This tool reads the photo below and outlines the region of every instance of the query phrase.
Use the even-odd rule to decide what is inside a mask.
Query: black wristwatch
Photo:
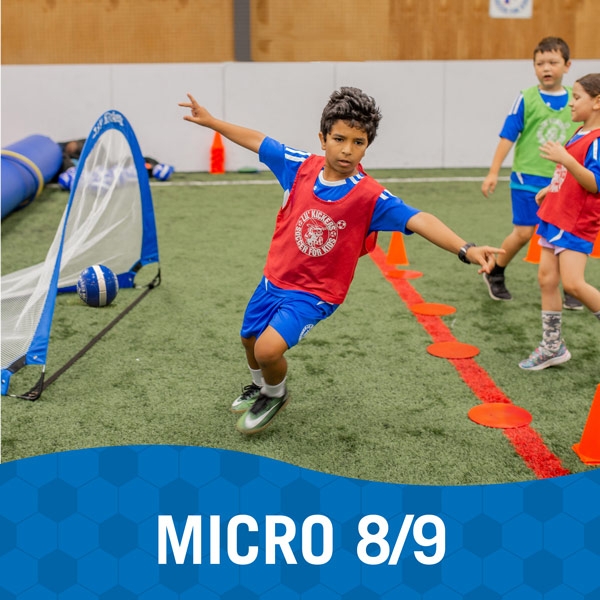
[[[471,263],[467,258],[466,254],[469,248],[474,247],[477,245],[474,243],[468,243],[463,246],[460,249],[458,253],[458,259],[467,264],[471,264]]]

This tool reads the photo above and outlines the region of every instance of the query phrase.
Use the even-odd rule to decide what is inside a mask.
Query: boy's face
[[[324,178],[330,181],[342,180],[359,172],[357,168],[365,153],[368,146],[368,138],[366,133],[363,129],[350,127],[346,122],[339,120],[333,124],[330,132],[325,138],[320,131],[321,147],[325,154]]]
[[[560,52],[556,50],[547,52],[538,52],[534,58],[534,65],[536,76],[540,84],[540,88],[544,91],[560,91],[562,88],[562,78],[568,72],[571,62],[566,62]]]

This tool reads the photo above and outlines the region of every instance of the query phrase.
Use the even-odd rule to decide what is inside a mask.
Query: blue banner
[[[594,469],[581,474],[523,483],[455,487],[399,485],[343,478],[309,470],[259,456],[208,448],[168,446],[128,446],[80,450],[25,459],[0,465],[0,599],[123,600],[217,599],[230,600],[392,600],[465,600],[512,599],[582,600],[600,598],[600,470]]]

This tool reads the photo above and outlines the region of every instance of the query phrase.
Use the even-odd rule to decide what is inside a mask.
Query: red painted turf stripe
[[[564,468],[559,458],[548,449],[541,437],[530,425],[517,428],[503,429],[504,434],[511,442],[515,450],[523,459],[526,464],[540,479],[566,475],[571,472]],[[472,359],[448,359],[454,366],[465,383],[482,402],[501,402],[513,404],[512,402],[497,386],[486,371]],[[400,297],[409,307],[414,304],[425,301],[407,280],[389,277],[385,274],[394,268],[385,262],[385,252],[377,245],[370,254],[371,258],[394,288]],[[440,317],[416,314],[412,313],[435,342],[457,341],[451,332]]]

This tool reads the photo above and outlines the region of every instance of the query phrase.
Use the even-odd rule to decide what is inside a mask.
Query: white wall
[[[183,121],[186,110],[176,105],[190,92],[216,116],[262,131],[286,144],[319,153],[318,132],[321,112],[332,90],[344,85],[360,87],[375,98],[383,113],[379,134],[364,161],[365,168],[489,167],[503,120],[519,90],[536,82],[530,60],[514,61],[427,61],[276,63],[241,63],[101,65],[3,66],[1,70],[2,92],[2,147],[35,133],[60,141],[86,137],[98,116],[109,108],[122,111],[131,123],[144,153],[181,171],[208,171],[212,132]],[[226,169],[232,172],[244,167],[260,167],[256,155],[226,142]],[[586,73],[600,71],[600,60],[575,60],[564,82],[569,84]],[[511,165],[512,153],[505,164]]]

